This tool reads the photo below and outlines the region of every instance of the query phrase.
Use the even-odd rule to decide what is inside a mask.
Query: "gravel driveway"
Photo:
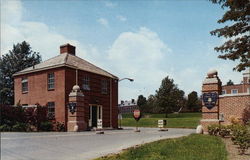
[[[96,158],[107,154],[121,151],[123,149],[139,144],[141,144],[161,139],[179,137],[188,135],[196,131],[193,129],[169,129],[169,131],[160,131],[156,128],[140,128],[142,132],[134,132],[134,128],[126,128],[123,130],[108,130],[103,134],[97,134],[94,132],[76,132],[78,133],[70,132],[50,132],[28,133],[11,133],[5,132],[1,133],[1,160],[84,160]]]

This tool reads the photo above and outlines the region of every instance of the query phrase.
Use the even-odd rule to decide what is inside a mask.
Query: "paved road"
[[[101,135],[94,132],[81,132],[75,133],[69,132],[65,132],[23,133],[1,133],[1,160],[84,160],[96,158],[107,154],[121,151],[121,150],[135,145],[149,142],[161,139],[168,138],[172,138],[176,137],[185,136],[195,132],[195,130],[191,129],[170,129],[166,132],[159,131],[155,128],[141,128],[141,132],[134,132],[134,128],[126,128],[123,130],[111,130],[105,131],[105,134]]]

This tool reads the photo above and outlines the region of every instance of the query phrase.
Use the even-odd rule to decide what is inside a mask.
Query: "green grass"
[[[102,157],[95,160],[227,160],[227,152],[225,146],[220,137],[205,135],[192,134],[190,136],[173,139],[162,140],[146,144],[136,148],[134,147],[128,149],[119,154]]]
[[[199,121],[201,118],[201,113],[180,113],[178,114],[170,114],[169,113],[168,118],[165,118],[165,114],[144,114],[143,119],[142,117],[138,123],[139,128],[140,127],[158,127],[158,120],[160,119],[166,119],[167,121],[167,127],[172,128],[196,128],[199,123]],[[123,126],[136,126],[136,122],[133,117],[132,114],[125,114],[124,116],[123,114],[122,125]]]

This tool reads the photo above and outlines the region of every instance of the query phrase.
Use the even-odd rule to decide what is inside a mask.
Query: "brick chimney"
[[[75,46],[73,46],[68,43],[67,44],[61,45],[60,48],[60,54],[66,53],[70,54],[75,55]]]

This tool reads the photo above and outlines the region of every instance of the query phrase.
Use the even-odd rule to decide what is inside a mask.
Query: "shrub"
[[[17,124],[13,125],[12,130],[12,131],[19,132],[24,132],[28,130],[28,125],[27,124],[18,122]]]
[[[11,126],[7,125],[8,124],[4,124],[0,126],[0,131],[3,132],[11,131]]]
[[[219,134],[220,126],[221,125],[215,124],[211,124],[213,125],[209,125],[208,128],[208,133],[211,135],[217,136]]]
[[[242,124],[241,123],[241,121],[239,117],[234,116],[230,116],[230,122],[234,125]]]
[[[57,128],[54,130],[61,132],[62,132],[66,131],[65,124],[60,122],[56,122],[55,127]]]
[[[245,126],[241,125],[236,125],[232,127],[232,140],[235,144],[239,145],[239,150],[240,154],[244,154],[246,150],[250,147],[250,133],[249,129]]]
[[[223,137],[229,136],[231,131],[230,126],[227,126],[221,125],[220,124],[219,129],[218,131],[220,136]]]
[[[1,117],[0,121],[0,125],[4,125],[5,124],[9,126],[13,126],[14,125],[18,122],[23,123],[25,122],[25,116],[23,108],[20,106],[3,105],[1,103],[0,107],[1,113],[0,119]]]
[[[242,120],[245,125],[250,122],[250,105],[246,107],[243,112],[242,116]]]
[[[52,122],[48,121],[44,122],[41,122],[40,126],[38,130],[41,131],[52,131],[53,130],[53,126]]]

